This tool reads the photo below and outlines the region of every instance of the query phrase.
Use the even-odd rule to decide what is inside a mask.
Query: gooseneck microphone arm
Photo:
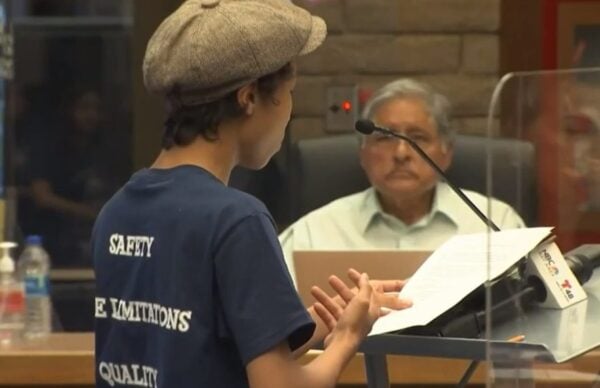
[[[481,211],[446,175],[444,171],[423,151],[421,147],[414,142],[411,138],[399,133],[397,133],[386,128],[376,126],[371,120],[365,119],[360,119],[355,124],[355,129],[359,132],[365,135],[370,135],[375,131],[404,140],[435,170],[440,177],[442,177],[451,188],[474,213],[488,226],[495,231],[500,231],[500,228]]]
[[[459,316],[450,310],[429,324],[433,328],[422,327],[413,329],[414,334],[419,334],[456,337],[471,337],[487,330],[487,314],[491,313],[495,322],[500,322],[513,317],[532,307],[537,302],[541,302],[546,299],[546,288],[541,279],[533,276],[519,279],[508,276],[503,278],[492,285],[490,309],[476,307],[481,305],[480,295],[474,291],[469,302],[469,295],[463,303],[464,311],[458,310]],[[355,129],[365,135],[369,135],[376,131],[406,141],[437,173],[486,225],[496,231],[500,230],[489,218],[485,216],[467,196],[447,177],[445,173],[412,139],[402,134],[375,125],[371,120],[361,119],[356,122]],[[588,244],[566,253],[564,257],[569,267],[581,285],[590,279],[595,268],[600,267],[600,244]],[[465,387],[479,363],[478,361],[472,361],[462,377],[457,387]],[[402,331],[406,334],[411,334],[410,328]],[[464,306],[471,302],[476,305],[472,307]]]

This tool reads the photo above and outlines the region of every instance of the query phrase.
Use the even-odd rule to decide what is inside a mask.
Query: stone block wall
[[[298,63],[299,79],[294,95],[295,106],[290,126],[290,141],[311,137],[325,136],[326,92],[328,86],[357,84],[363,94],[399,77],[412,77],[429,83],[449,98],[453,105],[454,124],[460,133],[485,133],[487,111],[492,92],[498,79],[498,48],[500,17],[500,0],[294,0],[297,4],[324,18],[328,24],[329,34],[323,46],[313,53],[300,59]]]

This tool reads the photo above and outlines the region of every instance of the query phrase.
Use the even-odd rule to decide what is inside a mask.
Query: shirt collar
[[[457,226],[461,217],[461,211],[464,207],[461,200],[451,189],[445,182],[437,182],[435,190],[434,198],[430,212],[420,221],[416,225],[425,226],[438,214],[445,216]],[[360,202],[359,213],[359,217],[357,221],[357,225],[363,234],[365,233],[375,218],[380,217],[384,215],[380,202],[375,189],[371,187],[362,192],[362,198]]]
[[[456,225],[460,224],[461,218],[464,218],[464,204],[461,198],[451,189],[449,185],[444,182],[438,182],[436,186],[436,194],[434,200],[434,206],[432,206],[432,211],[436,211],[448,217],[450,221]]]
[[[383,212],[375,190],[373,187],[370,187],[362,192],[362,197],[360,202],[359,211],[359,216],[357,222],[357,226],[362,233],[364,234],[367,230],[373,219],[380,214],[384,213]]]

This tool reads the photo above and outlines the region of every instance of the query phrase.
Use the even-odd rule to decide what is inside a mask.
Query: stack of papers
[[[470,293],[488,280],[494,279],[505,272],[551,235],[552,227],[536,227],[454,236],[446,242],[431,255],[408,281],[399,296],[413,300],[413,306],[404,310],[391,312],[377,321],[369,335],[375,335],[427,324],[454,306]]]

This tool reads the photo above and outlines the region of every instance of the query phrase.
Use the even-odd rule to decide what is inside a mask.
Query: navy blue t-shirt
[[[95,224],[92,241],[97,287],[95,306],[96,326],[96,387],[128,386],[159,387],[248,387],[245,367],[250,361],[283,341],[288,341],[291,349],[298,347],[312,336],[314,324],[298,297],[285,264],[272,219],[263,204],[252,196],[226,186],[206,171],[194,166],[182,166],[167,170],[145,169],[134,174],[130,180],[104,207]]]

